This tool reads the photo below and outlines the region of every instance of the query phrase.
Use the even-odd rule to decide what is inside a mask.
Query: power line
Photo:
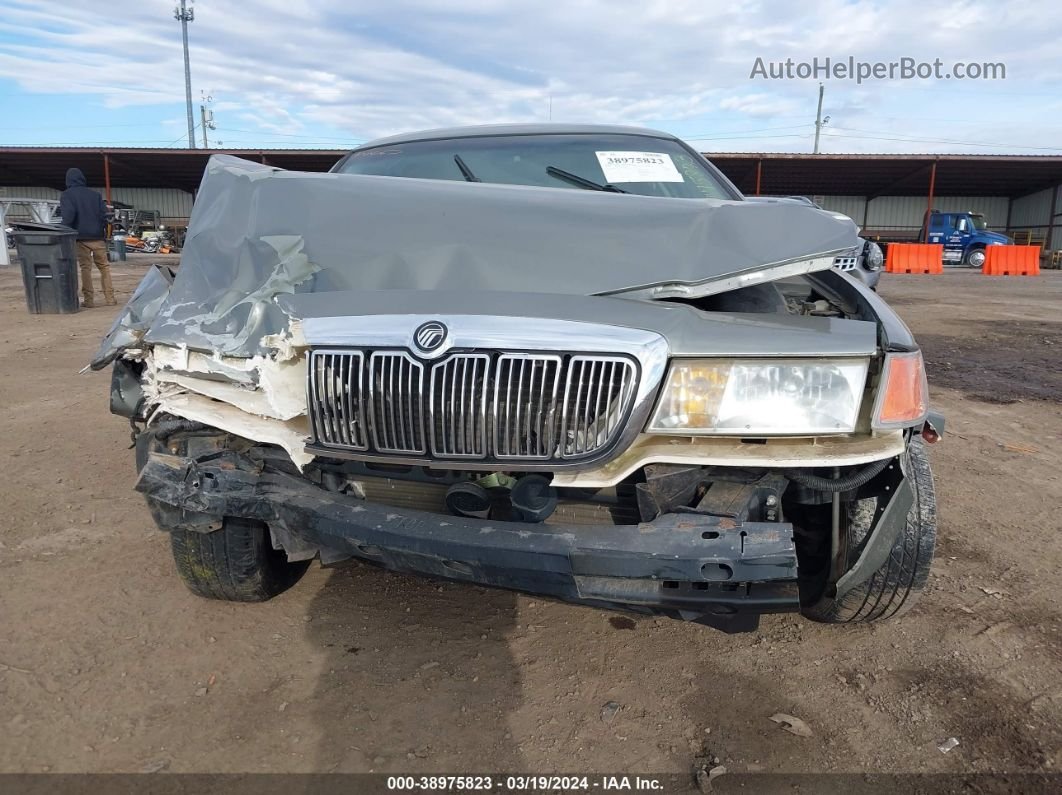
[[[68,125],[57,125],[53,124],[32,126],[28,126],[0,127],[0,131],[27,131],[31,132],[51,130],[80,129],[101,129],[122,128],[143,127],[147,128],[156,126],[150,123],[138,122],[139,123],[117,124],[87,125],[82,124]]]
[[[714,139],[683,139],[686,140],[711,141],[757,140],[780,139],[787,138],[791,138],[803,140],[807,140],[809,134],[778,134],[776,135],[762,135],[742,136],[722,137]]]
[[[951,139],[941,139],[914,137],[890,136],[877,135],[878,131],[862,130],[855,128],[834,128],[842,130],[849,130],[856,132],[871,133],[867,135],[856,135],[838,134],[834,132],[826,133],[831,137],[858,139],[879,140],[916,143],[931,143],[981,147],[1042,150],[1047,151],[1062,151],[1062,147],[1039,146],[992,142],[976,142]]]
[[[225,126],[222,131],[237,132],[261,136],[270,136],[300,138],[315,138],[319,140],[331,140],[339,142],[350,142],[351,138],[330,138],[327,136],[316,136],[303,134],[281,133],[277,132],[255,131],[229,127]]]
[[[716,131],[712,133],[708,133],[696,135],[682,135],[683,140],[704,140],[725,139],[729,138],[731,133],[737,134],[766,132],[769,131],[799,129],[811,127],[810,123],[796,125],[778,126],[754,129],[723,131]]]

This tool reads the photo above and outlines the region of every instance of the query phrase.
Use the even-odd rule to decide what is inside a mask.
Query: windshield
[[[987,224],[983,215],[972,214],[970,217],[974,228],[979,231],[983,231],[987,229]]]
[[[343,173],[497,183],[573,189],[608,190],[660,197],[734,199],[703,159],[672,140],[629,134],[547,134],[458,138],[387,145],[353,152],[336,170]]]

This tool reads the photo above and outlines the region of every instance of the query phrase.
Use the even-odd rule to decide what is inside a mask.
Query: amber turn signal
[[[876,429],[915,426],[925,420],[928,410],[928,388],[922,354],[917,352],[887,354],[875,406],[873,425]]]

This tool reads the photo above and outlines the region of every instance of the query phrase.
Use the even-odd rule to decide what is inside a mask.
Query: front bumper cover
[[[155,450],[144,458],[136,489],[145,495],[159,525],[165,529],[210,532],[218,527],[218,516],[238,516],[267,522],[275,545],[295,560],[319,555],[325,564],[354,556],[392,569],[527,592],[594,606],[660,614],[705,624],[727,631],[747,631],[756,627],[759,613],[798,611],[797,560],[791,524],[738,522],[730,518],[692,513],[672,513],[638,525],[566,526],[471,519],[387,506],[328,489],[248,455],[227,451],[192,459]]]

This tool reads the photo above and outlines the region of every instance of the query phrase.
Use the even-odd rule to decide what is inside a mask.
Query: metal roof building
[[[919,154],[843,154],[711,153],[705,154],[747,195],[801,195],[813,197],[824,207],[850,215],[871,236],[897,237],[914,234],[921,225],[924,211],[930,206],[942,210],[970,210],[984,213],[991,227],[1056,248],[1062,248],[1062,232],[1056,232],[1062,208],[1058,195],[1062,180],[1062,156]],[[243,149],[206,150],[198,149],[0,147],[0,197],[55,198],[63,187],[66,168],[80,167],[90,183],[111,199],[155,211],[170,222],[180,224],[189,215],[192,199],[210,154],[223,152],[285,169],[325,172],[347,150]]]

